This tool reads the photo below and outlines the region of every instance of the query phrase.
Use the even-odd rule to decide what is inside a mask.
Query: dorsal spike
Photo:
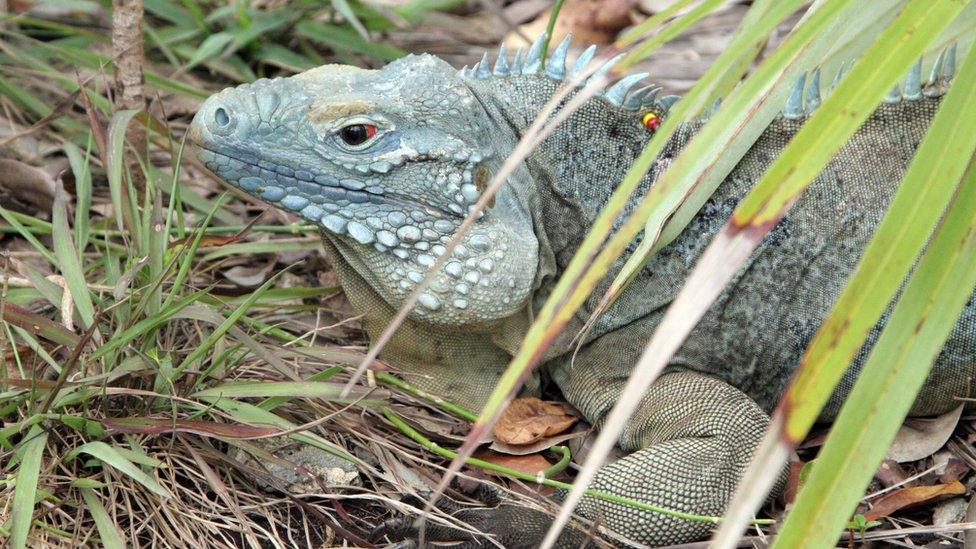
[[[588,64],[593,58],[597,49],[596,45],[591,45],[585,49],[575,61],[570,72],[570,77],[574,78],[581,74]]]
[[[847,70],[848,66],[848,62],[842,62],[836,73],[830,88],[832,90],[837,87],[840,82],[845,74]]]
[[[942,76],[947,79],[951,79],[955,75],[956,61],[956,43],[954,42],[946,48],[947,52],[945,62],[943,67]]]
[[[711,113],[709,114],[714,114],[719,108],[721,106],[722,98],[716,98],[711,107],[709,111]]]
[[[793,87],[784,109],[784,116],[789,119],[795,119],[800,118],[803,114],[803,97],[805,88],[806,76],[806,72],[798,78]]]
[[[892,89],[888,93],[883,100],[886,103],[898,103],[902,99],[902,95],[899,83],[896,83]]]
[[[512,59],[511,70],[512,74],[520,74],[523,69],[523,48],[519,47],[514,54]]]
[[[465,65],[458,71],[461,76],[467,76],[468,65]]]
[[[656,101],[659,94],[664,88],[657,86],[649,92],[647,97],[644,102],[643,106],[648,107],[654,105]]]
[[[610,59],[606,62],[590,76],[587,80],[587,82],[600,78],[604,76],[612,69],[615,64],[621,60],[624,56],[624,54],[620,54]]]
[[[811,71],[810,82],[807,88],[805,106],[805,111],[807,115],[811,114],[821,104],[821,96],[820,83],[821,71],[819,67]]]
[[[499,48],[498,55],[493,70],[493,74],[497,76],[508,76],[510,73],[510,68],[508,62],[508,57],[506,45],[502,43]]]
[[[484,79],[488,78],[492,75],[489,69],[489,64],[488,55],[486,51],[478,64],[473,67],[474,76],[477,78]]]
[[[542,51],[546,38],[546,33],[542,33],[531,46],[526,56],[523,68],[523,74],[534,74],[538,72],[542,65]]]
[[[572,38],[572,33],[568,33],[553,52],[549,60],[546,64],[545,70],[547,75],[557,80],[564,80],[566,73],[566,59],[568,51]]]
[[[947,48],[943,48],[937,55],[932,67],[927,84],[929,85],[933,85],[937,84],[941,76],[947,52]]]
[[[664,114],[670,109],[672,105],[678,101],[681,97],[677,95],[666,95],[661,98],[656,104],[661,112],[657,114]]]
[[[624,77],[611,87],[603,94],[606,99],[615,104],[622,106],[625,98],[630,90],[639,82],[648,76],[648,73],[639,73]]]
[[[906,99],[913,100],[921,98],[921,76],[922,62],[920,58],[911,68],[905,80],[902,97]]]
[[[648,85],[632,91],[626,98],[623,103],[624,108],[632,110],[637,110],[646,105],[651,104],[661,88],[655,85]]]

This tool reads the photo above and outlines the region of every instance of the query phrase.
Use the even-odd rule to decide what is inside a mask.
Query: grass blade
[[[6,302],[2,308],[2,321],[21,328],[33,334],[63,345],[73,347],[77,345],[80,340],[79,336],[68,330],[62,326],[47,318],[27,310],[12,303]]]
[[[797,547],[800,543],[815,546],[835,543],[913,403],[945,341],[976,286],[976,162],[973,161],[941,226],[912,276],[840,413],[773,547]]]
[[[16,476],[16,485],[14,491],[11,520],[11,546],[17,549],[24,549],[27,545],[27,539],[32,521],[39,475],[42,462],[43,453],[48,435],[40,426],[34,425],[25,436],[25,441],[21,450],[21,457]]]
[[[114,217],[116,218],[117,228],[129,237],[138,238],[138,227],[135,222],[136,216],[130,206],[127,186],[123,179],[123,164],[125,160],[125,140],[128,127],[135,116],[141,112],[137,110],[124,110],[115,113],[109,124],[108,149],[105,155],[108,163],[106,169],[110,191]]]
[[[353,395],[347,399],[341,399],[340,395],[344,385],[340,383],[308,381],[286,382],[256,381],[258,382],[228,382],[196,392],[191,396],[195,398],[214,397],[246,398],[251,397],[291,397],[322,398],[330,401],[349,400],[356,400],[364,394]]]
[[[155,494],[164,498],[172,497],[170,492],[159,484],[155,479],[144,472],[118,449],[102,441],[95,441],[78,446],[68,453],[65,459],[69,461],[75,459],[82,454],[87,454],[97,459],[103,463],[109,465],[138,482]]]
[[[67,194],[59,180],[55,186],[55,196],[52,215],[53,237],[53,245],[58,268],[64,278],[75,307],[86,329],[94,324],[95,309],[78,253],[74,245],[74,240],[67,219]]]
[[[738,269],[797,196],[820,172],[827,163],[870,114],[892,86],[905,74],[927,45],[964,6],[961,2],[949,0],[915,0],[907,5],[889,27],[855,65],[851,72],[806,123],[757,184],[734,211],[730,220],[709,245],[678,295],[665,314],[612,410],[609,414],[591,451],[542,546],[551,548],[559,532],[616,441],[641,397]],[[835,1],[825,3],[820,10],[843,4]]]
[[[976,149],[976,135],[971,131],[976,123],[976,61],[973,49],[943,101],[899,188],[851,278],[801,359],[794,379],[786,391],[763,441],[730,506],[732,514],[717,534],[715,542],[718,547],[729,547],[774,481],[769,472],[778,470],[788,454],[807,434],[839,381],[912,267],[953,196],[954,191]]]
[[[179,376],[194,362],[208,352],[227,332],[250,308],[261,296],[266,290],[272,286],[285,271],[282,271],[271,277],[257,289],[229,315],[225,321],[220,325],[196,348],[190,353],[186,357],[174,370],[174,376]]]
[[[80,491],[89,512],[96,525],[102,544],[105,549],[122,549],[126,546],[121,533],[105,509],[95,492],[92,488],[80,488]]]

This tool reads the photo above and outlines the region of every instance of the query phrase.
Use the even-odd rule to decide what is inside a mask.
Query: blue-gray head
[[[220,92],[206,101],[193,120],[189,136],[202,163],[228,183],[321,227],[346,261],[392,306],[399,305],[444,248],[513,145],[511,131],[493,123],[479,94],[463,76],[440,59],[427,55],[407,57],[376,71],[337,65],[323,66],[289,78],[259,81]],[[538,245],[522,192],[508,188],[471,228],[413,314],[430,322],[458,325],[483,323],[508,316],[522,308],[535,282]]]

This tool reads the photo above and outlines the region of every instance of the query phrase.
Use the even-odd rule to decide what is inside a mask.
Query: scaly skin
[[[564,74],[565,42],[540,72],[537,46],[522,60],[499,63],[491,76],[486,62],[460,73],[433,56],[409,56],[374,72],[332,64],[286,79],[264,80],[219,92],[202,105],[189,132],[202,162],[228,183],[322,227],[324,245],[347,295],[371,335],[378,335],[433,261]],[[630,455],[601,469],[593,487],[695,514],[721,515],[802,352],[841,289],[885,209],[939,102],[950,74],[937,75],[916,98],[915,89],[879,108],[803,195],[716,302],[645,398],[619,442]],[[481,405],[615,185],[651,136],[640,120],[649,109],[664,114],[669,102],[628,81],[585,104],[518,167],[384,351],[384,356],[417,385],[475,409]],[[597,427],[616,399],[637,356],[699,255],[742,197],[803,123],[801,103],[772,123],[678,239],[658,253],[592,329],[574,359],[572,340],[607,285],[598,288],[546,355],[543,370]],[[968,395],[976,372],[976,306],[969,303],[912,412],[937,413],[958,405],[953,397]],[[580,513],[641,544],[679,543],[703,537],[711,526],[585,498]],[[464,517],[512,546],[532,546],[549,525],[545,516],[504,506]],[[680,128],[641,184],[632,207],[701,125],[695,121]],[[864,361],[860,356],[822,418],[832,418]],[[567,533],[562,542],[578,547],[579,534]],[[540,379],[533,378],[525,391],[536,391]]]

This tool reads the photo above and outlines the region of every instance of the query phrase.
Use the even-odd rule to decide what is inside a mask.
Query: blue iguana
[[[567,68],[568,39],[544,60],[540,38],[526,54],[501,51],[492,67],[487,56],[472,69],[457,70],[433,55],[409,55],[375,71],[330,64],[288,78],[264,79],[217,93],[202,105],[189,130],[201,162],[229,184],[320,227],[326,252],[367,332],[376,337],[434,262],[513,147],[567,74],[579,73],[595,56],[592,46]],[[709,311],[644,398],[618,443],[627,456],[603,467],[592,487],[700,516],[721,515],[805,347],[824,318],[887,206],[953,74],[955,50],[951,47],[942,53],[927,80],[918,65],[865,123],[767,237]],[[474,408],[480,407],[522,341],[524,333],[612,191],[651,136],[654,117],[665,117],[674,97],[661,97],[639,77],[626,77],[588,101],[524,160],[473,226],[382,354],[416,386]],[[704,248],[748,190],[797,131],[820,98],[819,84],[811,85],[772,122],[679,237],[658,253],[587,333],[577,354],[574,339],[610,282],[599,288],[544,357],[542,372],[528,382],[526,392],[537,392],[545,375],[590,422],[598,427],[619,393],[648,338]],[[959,405],[952,397],[969,395],[976,375],[976,305],[969,302],[912,411],[915,415],[939,413]],[[585,497],[579,512],[639,544],[679,543],[704,537],[711,526],[604,501]],[[532,546],[549,525],[547,517],[503,506],[465,517],[505,546]],[[672,137],[630,202],[635,205],[703,123],[690,120]],[[835,415],[865,357],[862,353],[821,416],[827,422]],[[578,547],[579,534],[567,529],[562,542]],[[435,528],[428,539],[448,538],[452,534]]]

